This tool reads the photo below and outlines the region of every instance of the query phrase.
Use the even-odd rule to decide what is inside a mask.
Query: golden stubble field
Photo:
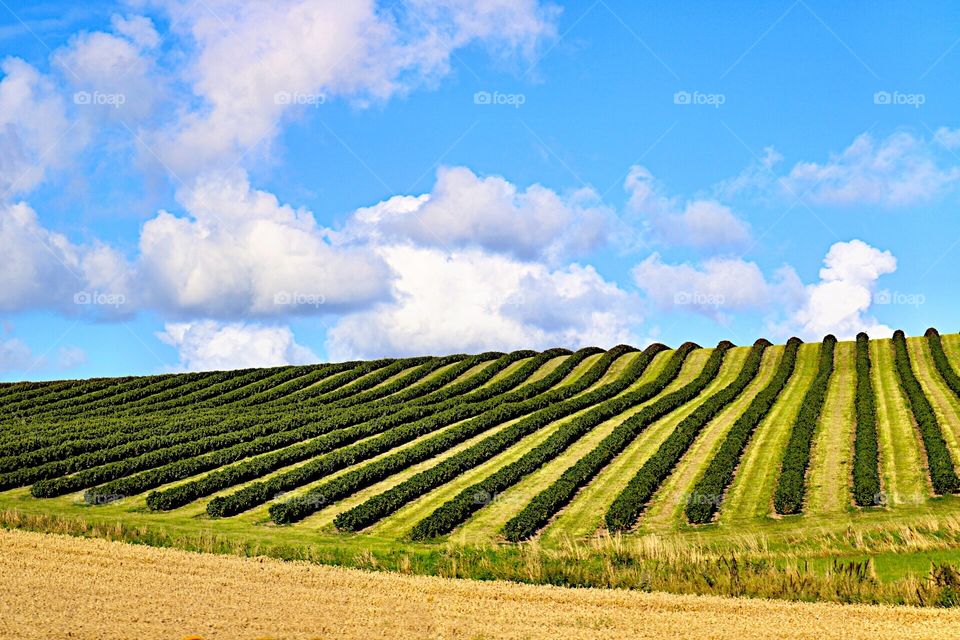
[[[18,531],[0,531],[0,636],[4,639],[177,639],[195,635],[205,639],[284,638],[540,638],[555,640],[587,638],[938,638],[956,637],[960,630],[960,611],[784,602],[561,588],[409,576],[344,569],[273,560],[207,555],[106,541]]]

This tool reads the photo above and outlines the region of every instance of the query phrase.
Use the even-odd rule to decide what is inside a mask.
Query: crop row
[[[960,484],[937,417],[919,382],[914,375],[911,365],[904,333],[899,330],[893,336],[894,362],[900,385],[908,399],[908,403],[916,420],[926,452],[928,467],[934,491],[938,494],[946,494],[955,491]]]
[[[557,513],[573,499],[579,489],[585,486],[605,467],[626,449],[649,425],[693,399],[716,377],[727,353],[735,345],[724,340],[714,349],[700,373],[691,381],[678,389],[659,398],[617,426],[592,450],[564,471],[562,475],[547,488],[534,497],[524,508],[507,522],[503,530],[505,537],[511,541],[520,541],[531,537]],[[424,536],[441,533],[443,528],[431,517],[416,526],[414,535]],[[558,454],[566,448],[561,440],[555,447],[544,447],[541,456],[553,453]],[[610,407],[621,410],[612,415],[619,415],[624,409],[639,403],[635,402],[623,407]],[[527,465],[530,471],[538,457],[532,456]],[[666,387],[665,381],[659,381],[657,393]]]
[[[682,420],[614,500],[606,513],[605,520],[608,531],[627,531],[636,523],[645,507],[691,446],[704,427],[726,407],[740,396],[760,371],[763,355],[771,343],[761,338],[754,344],[735,380],[703,401],[693,412]]]
[[[791,338],[787,343],[773,378],[753,399],[742,415],[735,421],[703,475],[695,486],[686,507],[686,516],[691,523],[700,524],[709,522],[717,511],[725,491],[732,479],[743,452],[757,427],[770,410],[795,370],[797,356],[801,342],[798,338]]]
[[[640,378],[658,352],[666,348],[662,345],[655,345],[643,352],[616,380],[565,401],[547,406],[432,467],[346,511],[338,515],[333,524],[340,530],[357,531],[368,526],[399,509],[403,505],[445,483],[464,472],[501,453],[524,438],[561,419],[610,400],[625,391]],[[688,343],[673,355],[659,380],[675,377],[688,353],[697,347]],[[598,407],[588,414],[595,417],[603,410]]]
[[[400,460],[410,461],[411,456],[427,459],[444,447],[449,447],[486,430],[508,417],[517,415],[558,395],[574,393],[591,379],[593,373],[598,370],[600,375],[619,354],[627,352],[620,349],[613,349],[588,373],[575,383],[552,392],[545,393],[559,383],[594,351],[589,349],[577,352],[549,375],[513,393],[481,402],[453,407],[442,413],[403,425],[378,437],[322,458],[264,481],[253,484],[229,496],[215,499],[208,506],[208,513],[213,516],[223,517],[235,514],[267,501],[279,492],[296,488],[339,470],[393,449],[399,444],[408,442],[452,424],[459,424],[408,449],[394,453],[380,461],[346,475],[337,486],[342,488],[359,477],[369,479],[386,468],[395,466]],[[315,493],[311,492],[310,505],[321,504],[314,499]]]
[[[514,402],[499,402],[497,397],[490,400],[486,412],[473,419],[466,421],[413,446],[361,467],[325,483],[294,499],[273,505],[270,510],[271,516],[277,524],[286,524],[302,519],[327,505],[358,490],[372,485],[412,465],[428,460],[473,437],[526,412],[536,411],[574,397],[599,381],[615,361],[634,349],[620,346],[607,352],[584,373],[572,382],[549,391],[560,382],[591,354],[590,350],[581,350],[548,375],[529,386],[537,386],[543,393]]]
[[[243,482],[250,481],[294,463],[313,458],[328,451],[321,439],[306,442],[255,458],[238,465],[223,468],[187,483],[165,490],[151,493],[147,498],[147,504],[152,510],[167,510],[177,508],[195,500]],[[347,449],[354,452],[359,447],[374,447],[374,443],[386,445],[388,449],[403,441],[399,431],[413,431],[430,421],[429,429],[434,423],[440,425],[461,419],[464,414],[454,408],[433,418],[420,418],[425,413],[432,414],[437,408],[411,408],[406,413],[401,412],[351,428],[356,432],[368,435],[382,433],[378,437]],[[540,364],[556,356],[554,352],[545,352],[532,359]],[[244,500],[249,500],[254,492],[250,490],[245,493],[243,498],[234,498],[230,504],[239,504]],[[507,376],[515,379],[518,385],[522,376],[529,377],[532,371],[518,371],[516,376]],[[309,472],[309,464],[287,473],[303,474]],[[418,418],[404,427],[404,418]],[[354,455],[344,450],[337,455]],[[309,463],[313,465],[319,464],[319,459]],[[214,509],[213,515],[224,515]],[[225,504],[223,499],[216,504]]]
[[[860,332],[857,337],[856,346],[856,383],[855,406],[856,428],[855,432],[852,476],[854,500],[858,506],[866,507],[879,505],[881,497],[881,488],[879,472],[879,452],[874,388],[872,383],[869,338],[866,333]]]
[[[783,515],[797,514],[802,510],[806,487],[805,479],[810,457],[813,438],[826,397],[827,391],[834,368],[834,354],[837,341],[834,335],[828,335],[823,340],[820,346],[818,369],[815,379],[805,394],[785,450],[777,486],[774,497],[774,507],[777,513]]]

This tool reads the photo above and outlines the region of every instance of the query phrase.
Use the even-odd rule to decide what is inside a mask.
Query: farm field
[[[565,350],[428,357],[180,375],[0,385],[0,524],[7,528],[68,533],[192,550],[310,560],[317,563],[452,576],[570,585],[847,602],[948,604],[957,578],[947,566],[960,562],[960,382],[960,335],[931,332],[922,337],[844,342],[731,345]]]
[[[387,636],[402,638],[593,638],[600,634],[607,638],[845,638],[949,637],[960,623],[960,611],[873,606],[850,606],[564,588],[377,573],[300,563],[206,555],[45,534],[0,531],[0,575],[5,587],[0,594],[0,636],[27,640],[77,637],[158,639],[196,635],[206,638],[329,638],[358,639]],[[44,622],[25,614],[24,602],[47,613]],[[47,588],[54,580],[61,589]]]

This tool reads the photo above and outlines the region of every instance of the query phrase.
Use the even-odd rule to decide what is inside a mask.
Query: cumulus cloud
[[[48,170],[64,167],[76,151],[83,146],[86,132],[83,127],[72,126],[66,114],[64,102],[53,82],[31,65],[17,58],[8,58],[0,62],[3,77],[0,81],[0,200],[31,190],[43,180]]]
[[[768,280],[757,264],[738,258],[711,258],[698,265],[689,263],[667,264],[655,253],[636,266],[632,272],[635,283],[648,297],[662,308],[672,308],[700,313],[725,321],[731,312],[750,310],[767,310],[775,300],[788,300],[796,298],[800,283],[794,271],[787,267],[778,270],[772,280]]]
[[[631,330],[641,321],[638,301],[630,294],[602,277],[590,266],[571,265],[553,270],[540,263],[519,261],[511,257],[470,249],[448,252],[432,248],[399,245],[381,247],[380,252],[397,275],[392,302],[381,303],[370,310],[345,316],[329,332],[328,351],[334,359],[392,354],[443,353],[492,349],[541,348],[556,346],[578,347],[585,345],[611,346],[619,342],[636,341]]]
[[[479,177],[466,167],[440,168],[433,191],[418,197],[397,196],[371,207],[360,209],[352,217],[345,235],[381,242],[410,241],[418,245],[442,248],[478,248],[511,255],[522,260],[543,259],[553,261],[593,249],[604,242],[611,211],[600,204],[597,196],[592,190],[582,189],[564,197],[536,183],[522,191],[501,176]]]
[[[664,194],[664,190],[649,170],[638,165],[631,168],[624,185],[629,194],[628,213],[638,216],[647,224],[658,240],[681,246],[690,246],[703,249],[728,248],[745,245],[751,238],[749,225],[735,215],[731,208],[713,199],[696,199],[684,201],[676,197],[669,197]]]
[[[944,162],[938,157],[936,146],[907,132],[897,132],[880,141],[866,133],[860,135],[841,153],[832,155],[825,163],[802,162],[795,165],[790,172],[779,180],[779,185],[791,194],[804,197],[815,203],[841,206],[873,204],[888,207],[904,206],[931,200],[953,187],[960,178],[960,168]],[[934,137],[949,148],[957,141],[956,133],[942,128]]]
[[[274,137],[282,116],[339,95],[358,102],[384,99],[446,74],[454,51],[475,42],[497,51],[532,52],[540,41],[554,34],[553,12],[542,8],[537,1],[504,2],[500,0],[418,0],[386,9],[373,0],[342,2],[334,0],[285,0],[263,1],[208,0],[201,11],[191,11],[193,3],[171,0],[153,3],[168,8],[177,30],[187,33],[196,50],[188,64],[193,91],[204,103],[199,109],[187,111],[170,129],[159,133],[153,143],[166,164],[181,175],[232,164],[246,150]]]
[[[852,339],[859,331],[866,331],[873,337],[889,337],[893,332],[891,328],[880,323],[869,315],[879,278],[896,270],[897,266],[896,258],[888,251],[881,251],[859,240],[834,243],[826,255],[819,282],[806,286],[804,304],[796,311],[789,324],[805,338],[818,339],[830,332],[842,339]]]
[[[792,268],[785,266],[776,270],[771,277],[764,274],[757,264],[739,259],[711,259],[699,264],[667,264],[655,253],[634,268],[632,277],[649,299],[663,308],[703,314],[725,323],[735,311],[755,311],[767,316],[769,329],[777,336],[796,335],[809,340],[818,340],[830,332],[842,339],[852,339],[859,331],[866,331],[875,337],[889,336],[893,331],[868,313],[876,300],[877,284],[881,276],[896,271],[896,259],[890,252],[877,249],[860,240],[835,243],[828,251],[817,282],[805,285]]]
[[[165,83],[161,80],[149,51],[159,43],[159,36],[150,20],[142,16],[125,17],[113,16],[114,33],[98,31],[78,34],[72,38],[67,45],[56,50],[52,57],[53,63],[73,90],[73,100],[79,115],[89,118],[119,119],[132,124],[149,116],[163,93]]]
[[[381,260],[368,249],[332,246],[310,212],[283,204],[271,193],[252,189],[244,174],[235,171],[229,175],[199,179],[193,188],[181,190],[177,197],[189,215],[183,218],[164,211],[144,225],[140,239],[139,271],[160,308],[180,314],[223,318],[248,314],[264,316],[342,311],[380,299],[388,292],[389,272]]]
[[[317,362],[318,358],[310,349],[297,343],[290,328],[285,326],[271,326],[249,323],[220,323],[210,320],[166,324],[163,332],[157,334],[158,339],[178,350],[179,362],[176,371],[218,370],[289,365]]]
[[[111,313],[122,313],[130,291],[129,270],[124,257],[109,247],[100,243],[90,246],[76,245],[63,235],[50,231],[41,225],[34,210],[24,202],[10,205],[0,205],[0,254],[4,259],[4,267],[0,272],[0,311],[15,311],[34,309],[53,309],[73,314],[88,311]],[[114,304],[107,304],[107,299],[93,300],[94,295],[111,296]]]

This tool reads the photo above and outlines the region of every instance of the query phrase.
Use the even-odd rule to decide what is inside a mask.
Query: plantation
[[[699,345],[565,349],[408,358],[249,370],[42,383],[28,382],[0,385],[0,512],[4,526],[85,531],[116,530],[126,539],[190,548],[215,539],[235,552],[311,558],[352,565],[357,553],[374,555],[377,566],[391,568],[405,558],[419,558],[428,574],[459,552],[462,575],[518,579],[515,554],[531,539],[558,558],[574,549],[583,566],[519,579],[589,586],[644,586],[605,570],[604,558],[624,558],[609,545],[662,541],[719,559],[735,553],[756,572],[786,571],[800,561],[829,577],[833,560],[870,561],[870,570],[835,590],[832,600],[897,601],[885,585],[929,572],[931,562],[960,561],[960,482],[956,472],[960,457],[960,337],[929,330],[924,337],[872,340],[863,333],[853,342],[804,343],[794,338],[781,347],[759,339],[753,346]],[[736,588],[705,585],[691,576],[666,589],[714,593]]]

